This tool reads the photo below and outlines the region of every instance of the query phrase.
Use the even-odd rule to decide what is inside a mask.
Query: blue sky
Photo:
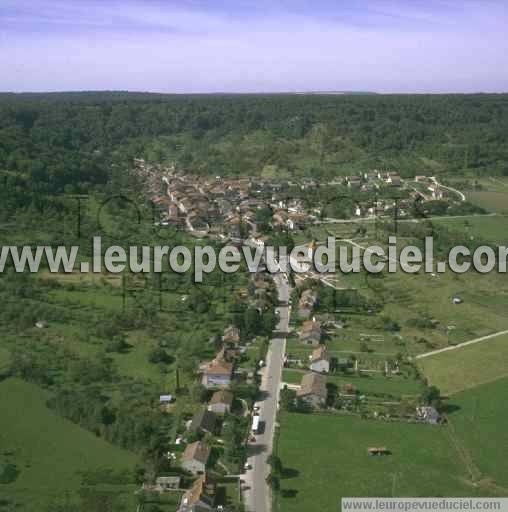
[[[33,91],[117,89],[168,92],[212,92],[223,91],[246,92],[329,90],[369,90],[381,92],[508,92],[508,0],[217,0],[124,0],[0,0],[0,91]]]

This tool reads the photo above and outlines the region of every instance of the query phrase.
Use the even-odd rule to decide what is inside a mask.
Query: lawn
[[[19,471],[19,475],[16,481],[2,486],[2,498],[24,504],[23,510],[39,512],[55,499],[64,497],[67,492],[72,500],[81,486],[81,471],[95,471],[105,467],[117,471],[132,471],[139,460],[136,455],[111,445],[79,427],[55,414],[44,405],[48,395],[44,391],[33,385],[17,379],[9,379],[0,383],[0,455],[16,465]],[[111,488],[111,492],[118,493],[129,507],[134,507],[134,487],[130,485],[116,485]]]
[[[422,391],[422,385],[419,381],[410,378],[396,377],[388,378],[381,375],[358,376],[354,375],[344,375],[338,374],[336,375],[331,375],[327,377],[327,382],[337,385],[339,388],[347,384],[352,384],[362,394],[368,395],[371,394],[386,394],[400,397],[410,395],[419,395]],[[303,373],[292,370],[284,370],[283,375],[283,380],[289,384],[300,384]]]
[[[278,447],[278,453],[285,468],[286,475],[281,484],[280,511],[285,512],[307,512],[311,510],[335,511],[340,509],[340,498],[347,497],[377,496],[381,497],[400,496],[404,497],[433,496],[487,496],[489,491],[481,487],[474,487],[467,482],[465,471],[452,447],[444,427],[398,423],[387,423],[363,420],[352,416],[335,416],[284,414],[281,419],[281,429]],[[393,454],[383,457],[368,457],[367,448],[372,446],[386,446]]]
[[[450,415],[450,419],[463,446],[468,449],[483,478],[493,478],[498,485],[507,488],[506,492],[508,493],[508,459],[505,452],[501,447],[508,447],[508,409],[504,406],[508,388],[508,378],[504,378],[458,394],[453,397],[452,406],[459,407],[457,411]]]
[[[439,387],[444,394],[453,394],[469,388],[493,381],[502,377],[508,376],[508,335],[502,335],[476,344],[437,354],[417,361],[430,383]]]

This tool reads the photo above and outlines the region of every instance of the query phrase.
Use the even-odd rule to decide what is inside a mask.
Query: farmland
[[[286,414],[281,417],[281,431],[278,454],[284,466],[286,475],[281,482],[280,510],[284,512],[307,512],[311,510],[338,510],[341,496],[486,496],[489,491],[480,487],[474,487],[468,483],[464,469],[458,459],[443,427],[367,421],[350,416],[304,415]],[[385,446],[393,453],[384,457],[374,458],[366,455],[369,446]]]
[[[408,352],[412,354],[428,351],[426,345],[430,348],[437,348],[466,341],[473,338],[508,329],[508,314],[505,307],[508,290],[508,282],[505,277],[496,273],[482,274],[472,271],[462,274],[455,274],[450,271],[440,274],[417,273],[409,274],[400,271],[396,273],[383,273],[381,277],[365,279],[364,273],[356,274],[342,274],[341,278],[347,288],[356,288],[360,294],[383,305],[382,316],[356,317],[347,318],[349,329],[344,330],[344,336],[353,338],[362,332],[383,331],[383,318],[389,317],[399,325],[400,329],[398,333],[404,341]],[[412,325],[412,321],[423,317],[432,320],[432,324],[424,328]],[[452,299],[457,296],[464,301],[460,306],[453,304]],[[424,344],[414,343],[424,337],[428,342]],[[386,351],[387,347],[380,344],[379,351]],[[377,343],[371,347],[377,349]]]
[[[474,462],[482,474],[480,478],[494,481],[499,486],[504,487],[508,492],[508,461],[504,452],[500,447],[508,447],[508,409],[502,405],[506,399],[506,394],[508,387],[508,378],[503,378],[454,395],[450,401],[452,406],[458,410],[449,416],[458,437],[464,446],[471,454]]]
[[[112,485],[100,485],[98,489],[109,491],[113,495],[118,494],[126,505],[134,506],[134,487],[132,483],[132,471],[138,460],[136,455],[111,445],[55,414],[44,405],[48,395],[36,386],[16,379],[8,379],[0,384],[0,455],[8,462],[16,465],[19,472],[18,478],[12,483],[2,486],[2,497],[16,503],[23,504],[23,510],[39,512],[57,499],[62,500],[67,495],[69,500],[74,501],[82,484],[82,477],[85,472],[109,469],[116,473],[121,472],[124,484]]]
[[[467,196],[471,202],[489,211],[504,214],[508,214],[508,188],[506,192],[490,191],[476,191],[468,193]]]
[[[440,388],[443,393],[451,394],[495,380],[508,375],[508,368],[506,362],[508,358],[508,335],[502,335],[476,344],[441,353],[417,361],[430,383]]]
[[[436,224],[445,226],[453,233],[464,235],[473,240],[478,239],[483,240],[501,245],[507,245],[508,241],[507,233],[508,231],[508,217],[500,215],[493,216],[472,216],[465,218],[442,218],[431,221]],[[508,205],[508,193],[505,200]]]

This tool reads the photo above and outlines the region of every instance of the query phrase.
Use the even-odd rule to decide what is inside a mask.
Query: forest
[[[141,157],[155,162],[174,163],[179,169],[197,174],[224,175],[263,175],[270,177],[310,176],[324,179],[361,172],[371,168],[389,168],[399,171],[403,177],[426,173],[480,176],[508,175],[508,95],[181,95],[168,95],[116,92],[0,95],[0,168],[2,183],[0,200],[3,204],[24,206],[35,193],[83,193],[112,181],[122,184],[133,157]]]

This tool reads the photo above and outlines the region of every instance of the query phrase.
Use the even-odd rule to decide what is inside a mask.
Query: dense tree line
[[[508,174],[508,95],[409,95],[405,96],[363,95],[326,96],[268,95],[248,96],[179,96],[118,93],[84,93],[45,95],[0,95],[0,170],[10,171],[1,175],[9,190],[28,192],[84,191],[113,179],[120,179],[128,162],[135,156],[144,156],[156,161],[172,160],[188,171],[219,174],[258,174],[268,167],[280,174],[302,173],[317,176],[332,176],[357,166],[396,165],[403,175],[413,175],[426,169],[442,169],[448,172],[472,171],[476,174]],[[18,193],[17,198],[21,203],[31,200]]]

